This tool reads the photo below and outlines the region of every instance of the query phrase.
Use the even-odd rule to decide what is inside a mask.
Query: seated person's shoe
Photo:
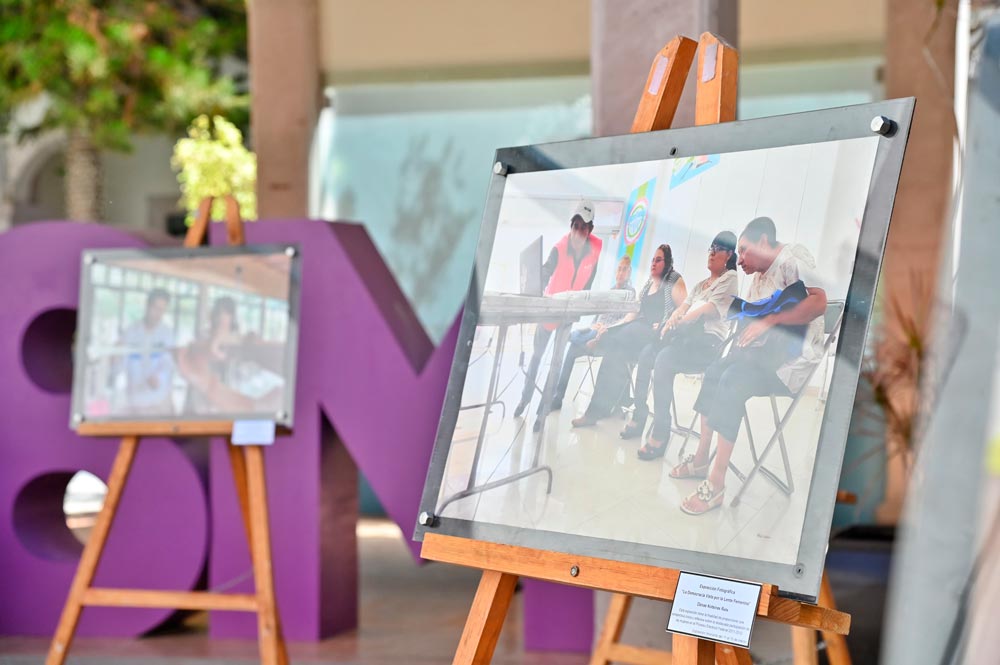
[[[718,488],[714,487],[710,481],[706,479],[699,484],[697,490],[684,499],[680,507],[682,511],[690,515],[701,515],[722,506],[724,498],[725,487]]]
[[[707,462],[699,466],[694,464],[695,455],[691,454],[685,457],[680,463],[672,468],[669,474],[671,478],[680,479],[686,479],[690,478],[703,479],[707,478],[710,464]]]
[[[667,448],[667,441],[659,442],[651,438],[637,451],[638,459],[645,461],[651,461],[663,457]]]
[[[640,437],[642,434],[644,427],[644,423],[640,423],[635,421],[631,421],[625,425],[625,427],[621,430],[619,435],[621,439],[628,440]]]

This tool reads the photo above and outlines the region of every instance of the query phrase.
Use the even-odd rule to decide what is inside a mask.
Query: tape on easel
[[[669,60],[666,56],[658,55],[656,61],[654,70],[647,93],[655,95],[658,93],[668,66]]]
[[[710,48],[706,50],[701,75],[701,82],[704,83],[712,80],[715,76],[718,57],[723,47],[720,42],[714,49]]]

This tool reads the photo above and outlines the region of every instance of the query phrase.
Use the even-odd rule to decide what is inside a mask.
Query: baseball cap
[[[589,200],[581,200],[581,201],[576,208],[571,219],[578,216],[586,223],[593,224],[594,220],[594,204]]]

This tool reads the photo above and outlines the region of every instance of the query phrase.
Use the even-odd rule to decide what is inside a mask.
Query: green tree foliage
[[[234,124],[219,116],[211,118],[203,115],[194,120],[188,130],[188,137],[181,139],[176,143],[172,160],[173,167],[178,170],[178,179],[183,193],[183,203],[188,212],[189,224],[200,202],[207,197],[216,197],[212,212],[212,219],[220,219],[225,215],[223,195],[232,194],[239,205],[242,219],[248,220],[256,218],[256,155],[244,147],[241,132]]]
[[[246,97],[238,93],[237,82],[219,72],[222,55],[246,55],[246,10],[244,0],[0,0],[0,120],[5,128],[24,134],[50,129],[64,129],[67,134],[67,204],[73,208],[73,186],[97,187],[99,182],[85,183],[74,182],[74,170],[83,164],[82,175],[94,178],[87,170],[99,169],[98,149],[129,150],[131,136],[138,131],[177,131],[198,114],[246,112]],[[30,128],[11,127],[11,119],[19,104],[44,98],[47,108],[40,124]],[[81,218],[98,213],[96,190],[92,210],[69,210],[71,217]]]

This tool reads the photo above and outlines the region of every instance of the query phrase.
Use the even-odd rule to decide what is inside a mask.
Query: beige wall
[[[397,0],[318,0],[320,23],[320,60],[327,83],[537,74],[584,73],[589,67],[591,32],[591,3],[586,0],[508,0],[504,3],[463,0],[423,0],[414,3]],[[878,51],[884,39],[886,20],[886,0],[740,0],[740,44],[746,60],[804,59]]]
[[[369,79],[408,78],[401,73],[418,71],[438,77],[488,75],[501,68],[549,73],[559,69],[575,68],[577,73],[586,71],[590,44],[590,3],[585,0],[508,0],[501,2],[458,0],[421,0],[417,3],[397,0],[319,0],[321,65],[329,83]]]
[[[834,3],[827,0],[740,0],[740,47],[749,57],[759,53],[800,52],[804,57],[813,52],[821,57],[838,52],[848,56],[858,49],[879,48],[883,42],[886,28],[886,0],[838,0]]]

